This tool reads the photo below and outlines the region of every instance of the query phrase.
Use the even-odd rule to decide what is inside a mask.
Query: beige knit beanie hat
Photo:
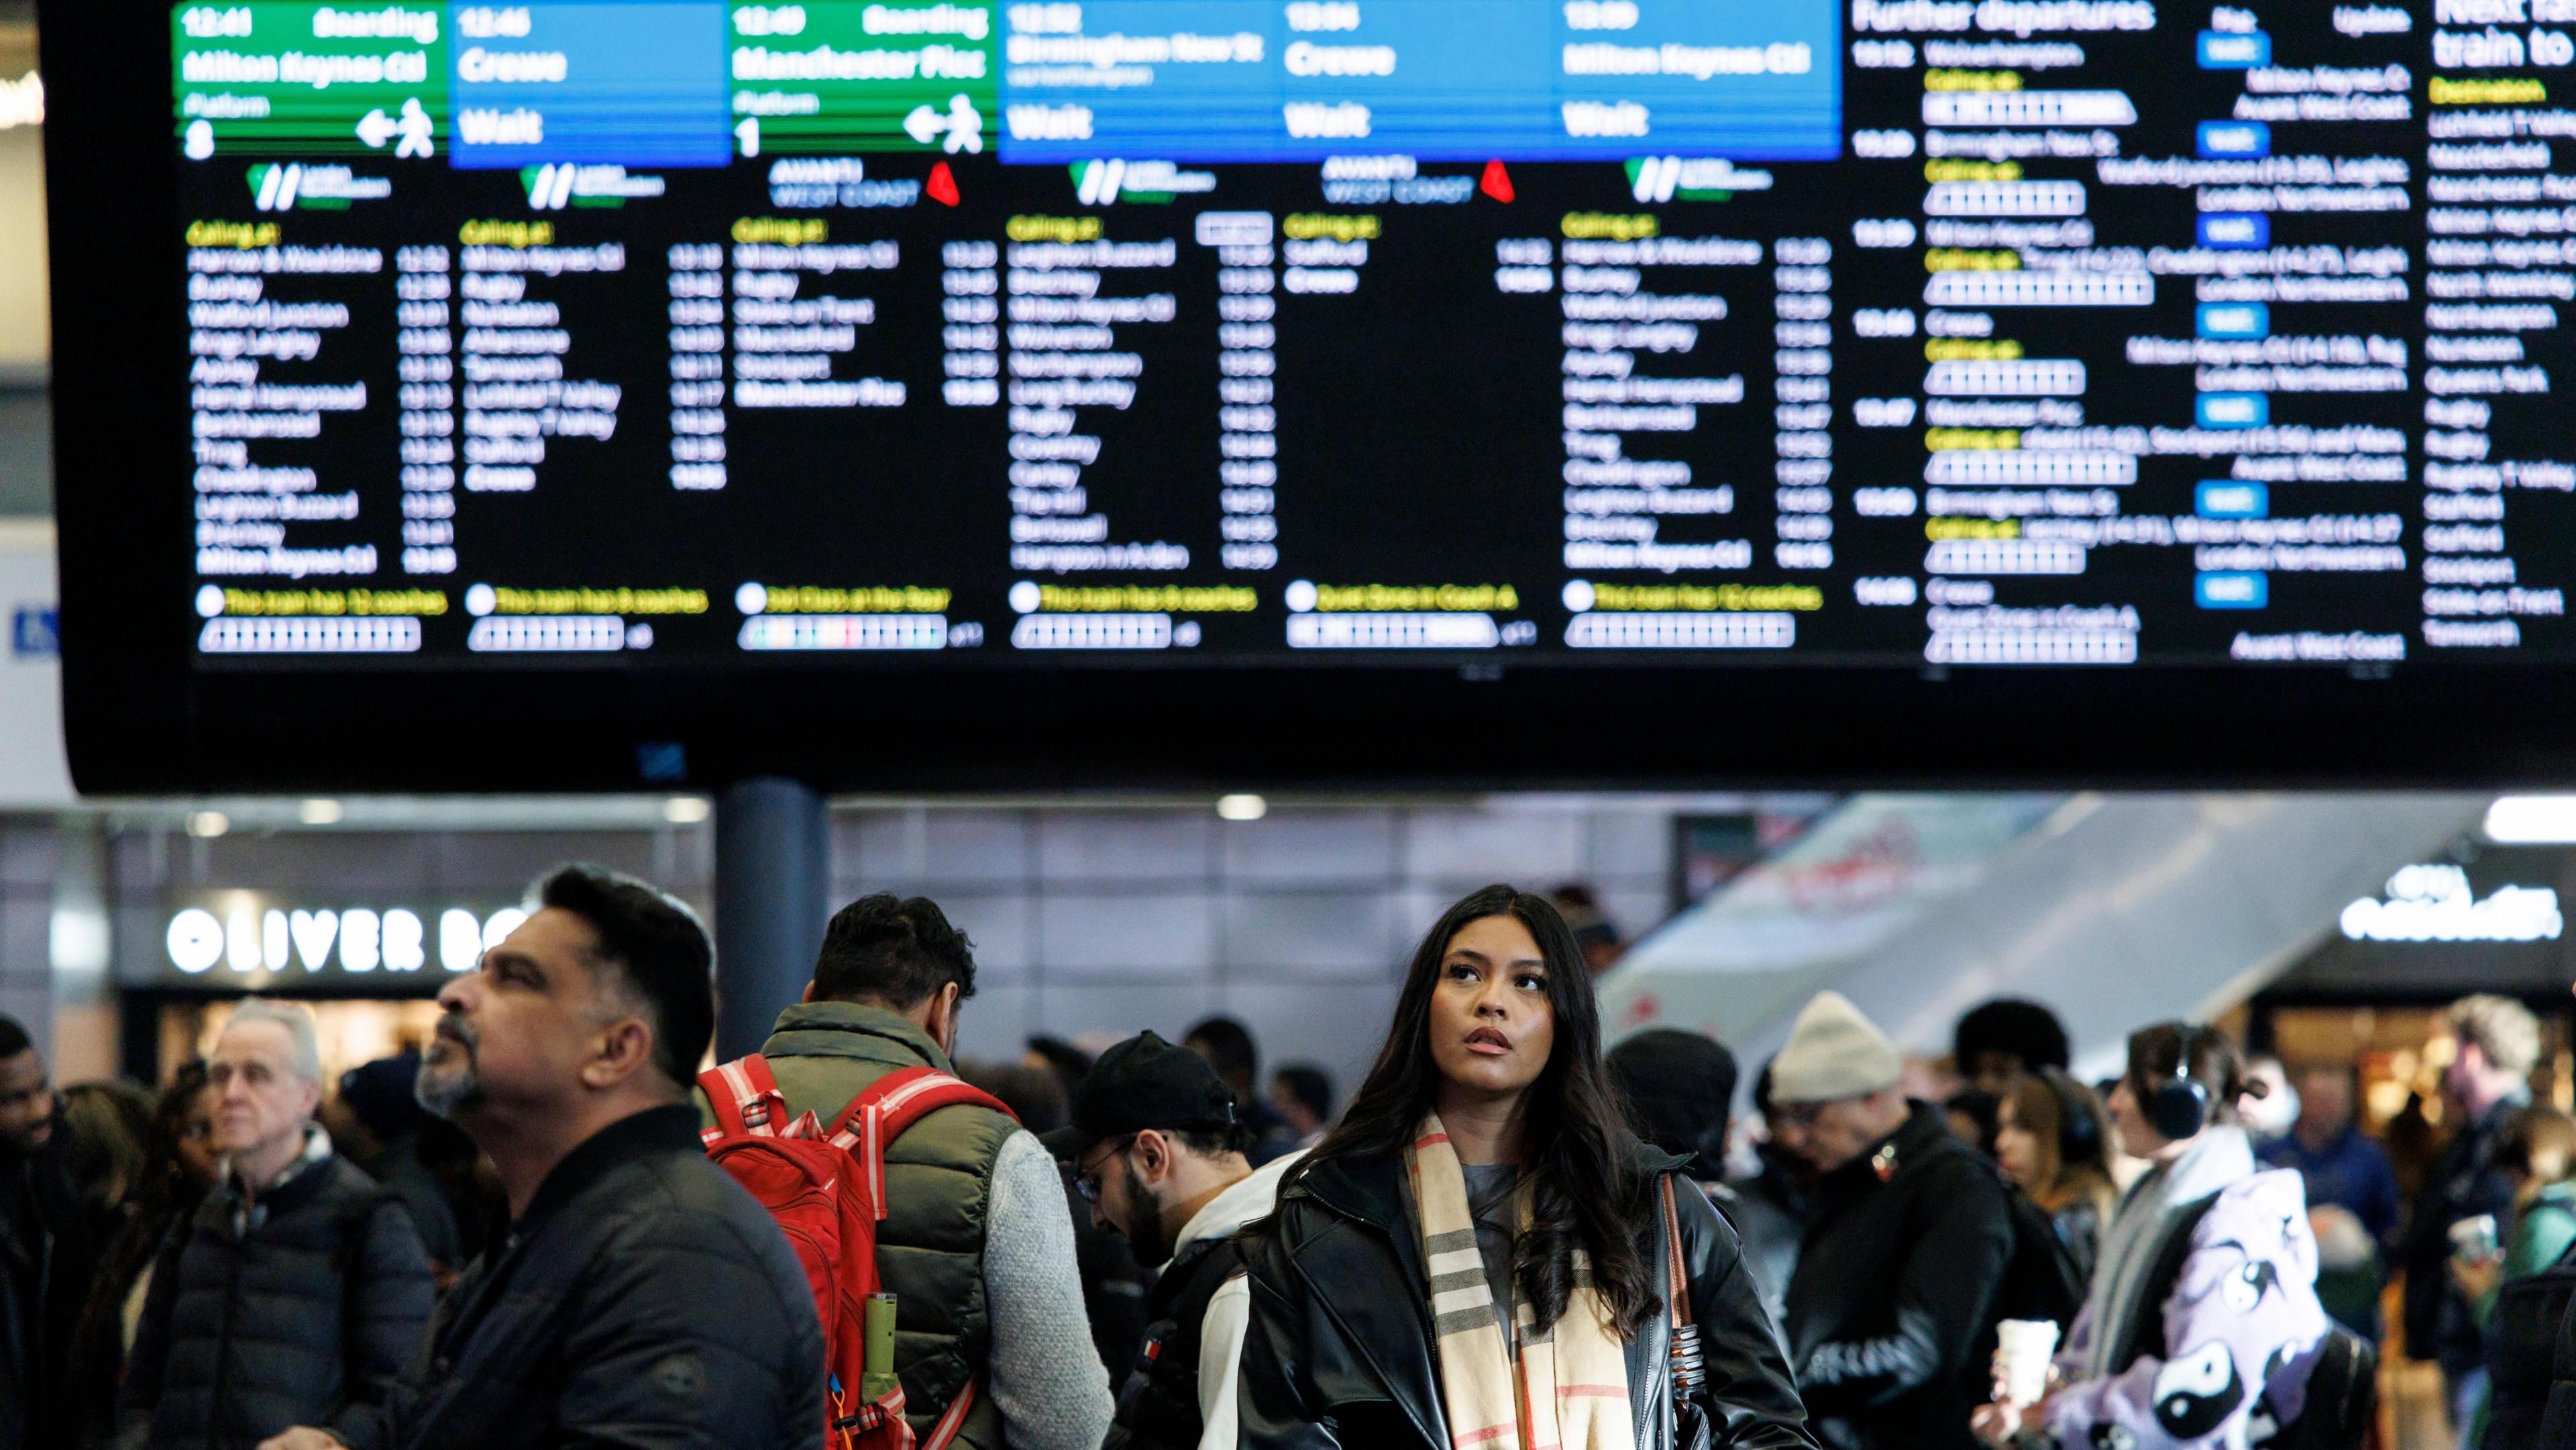
[[[1817,1103],[1863,1096],[1896,1086],[1902,1073],[1902,1058],[1892,1043],[1847,998],[1831,990],[1818,993],[1798,1015],[1785,1045],[1771,1064],[1773,1100],[1786,1103]]]

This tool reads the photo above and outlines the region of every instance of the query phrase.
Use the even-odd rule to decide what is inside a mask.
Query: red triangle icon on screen
[[[934,165],[925,183],[925,190],[931,198],[945,205],[953,207],[960,204],[960,194],[948,162],[942,161]]]
[[[1499,202],[1510,203],[1516,198],[1513,184],[1503,163],[1498,159],[1486,162],[1479,185],[1481,192]]]

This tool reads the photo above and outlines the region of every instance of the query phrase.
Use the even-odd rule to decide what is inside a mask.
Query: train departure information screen
[[[186,372],[188,448],[166,485],[192,502],[193,576],[172,592],[202,668],[388,663],[992,660],[1297,663],[1541,656],[1557,663],[2380,667],[2408,660],[2576,658],[2576,456],[2563,313],[2576,298],[2576,0],[2210,5],[2161,0],[573,0],[441,5],[248,0],[169,12],[182,274],[137,283],[185,292],[187,354],[134,365]]]

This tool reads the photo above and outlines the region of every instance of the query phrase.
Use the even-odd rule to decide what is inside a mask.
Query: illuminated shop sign
[[[2377,942],[2526,942],[2558,939],[2564,926],[2557,892],[2551,888],[2502,885],[2483,898],[2477,897],[2464,869],[2457,865],[2423,864],[2404,867],[2389,878],[2382,897],[2357,899],[2342,911],[2339,924],[2346,939]]]
[[[235,903],[181,907],[168,916],[163,938],[168,963],[191,978],[246,978],[244,985],[285,977],[425,972],[460,973],[474,969],[481,955],[526,917],[516,906],[481,912],[460,906],[440,908],[344,906],[307,909],[267,905],[243,892]]]
[[[36,71],[30,70],[15,80],[0,77],[0,130],[42,125],[45,113],[43,82]]]

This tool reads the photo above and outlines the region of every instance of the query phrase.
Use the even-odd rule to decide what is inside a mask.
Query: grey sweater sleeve
[[[1107,1376],[1090,1336],[1075,1255],[1073,1227],[1055,1160],[1034,1136],[1022,1130],[1007,1139],[997,1158],[987,1221],[983,1273],[993,1335],[990,1391],[1012,1450],[1096,1450],[1108,1433],[1114,1412]]]

